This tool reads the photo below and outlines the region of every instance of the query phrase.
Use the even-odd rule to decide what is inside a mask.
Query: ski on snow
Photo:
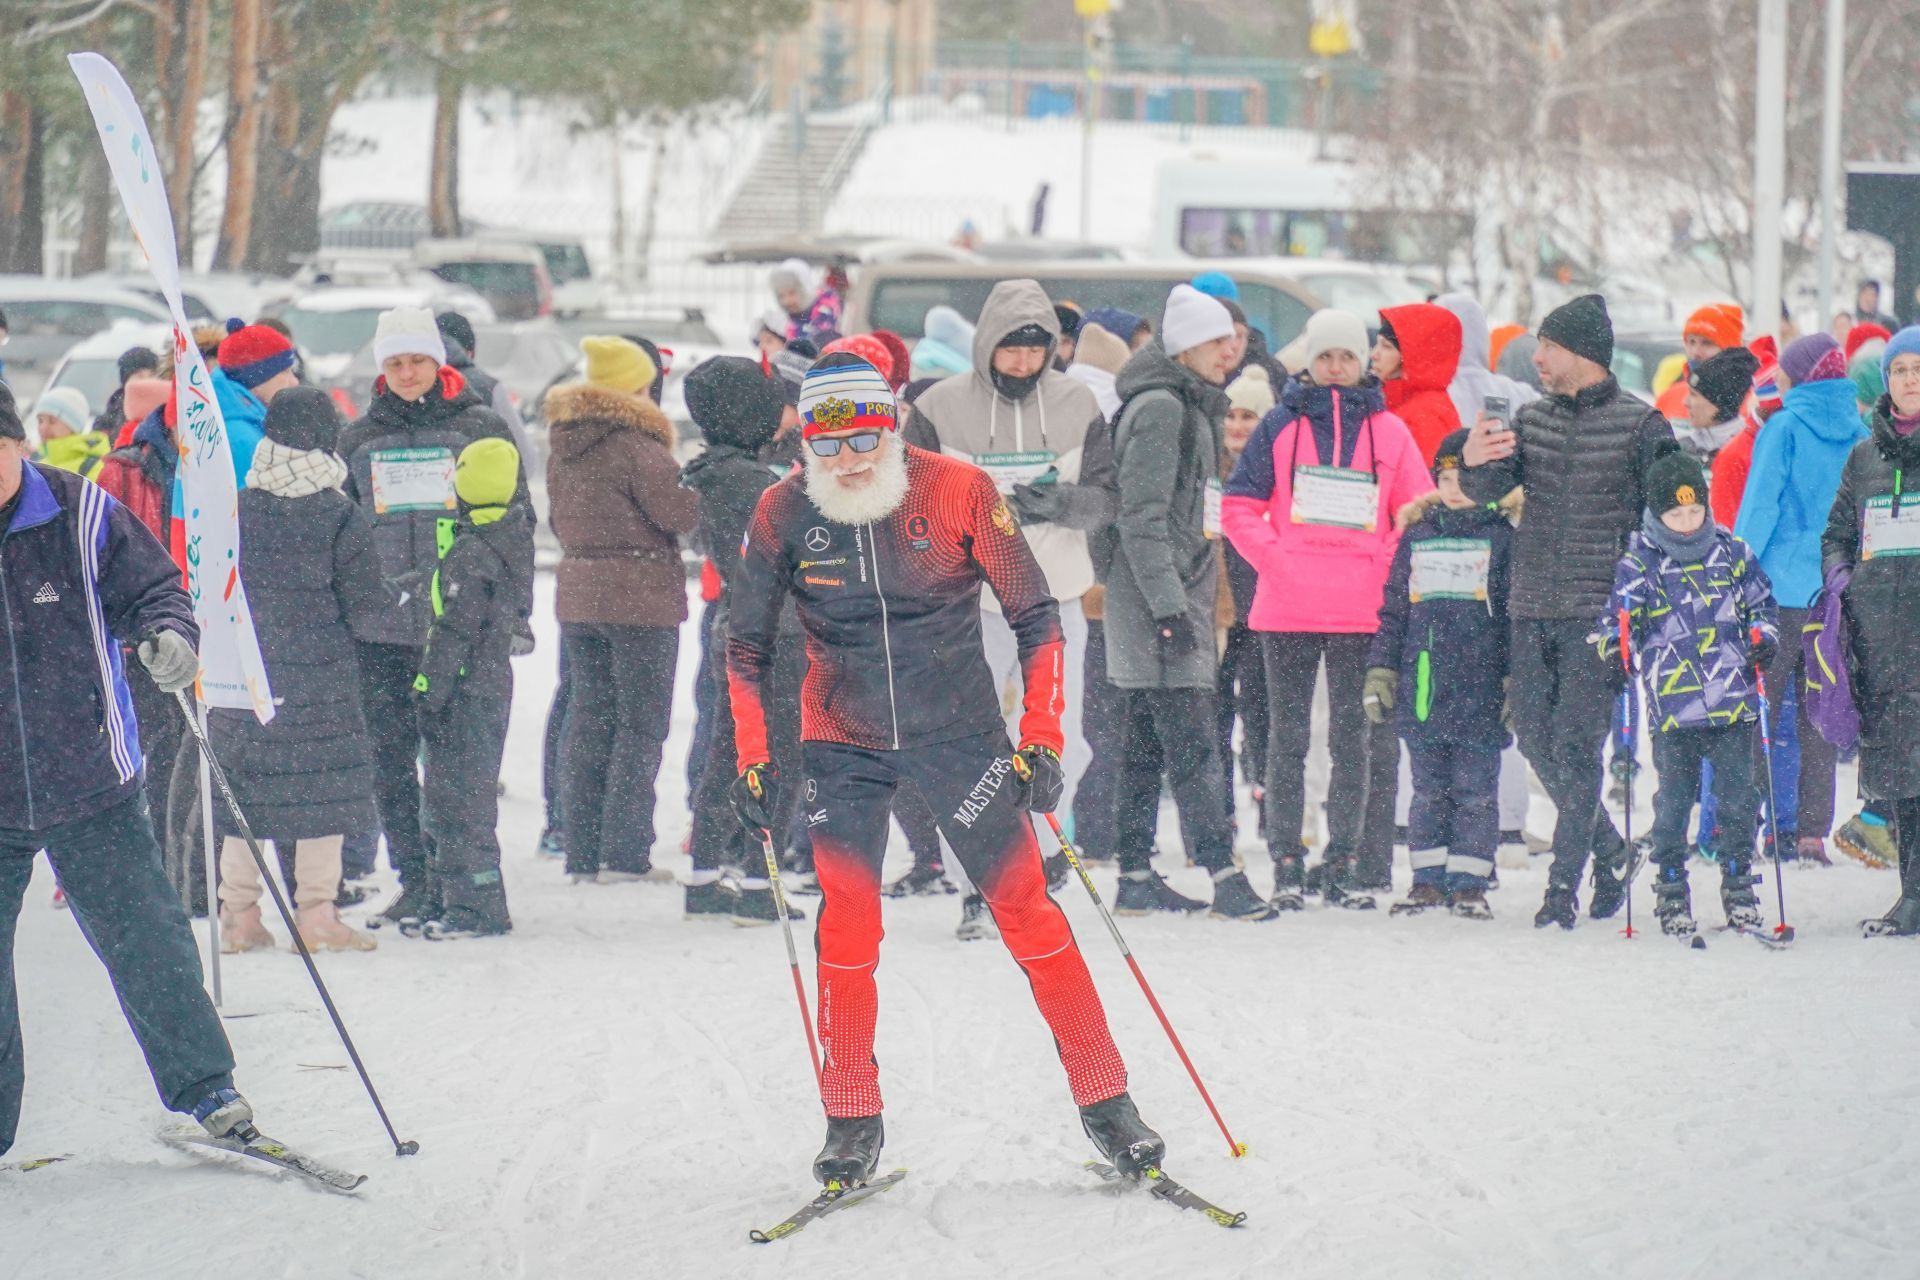
[[[1722,932],[1738,934],[1750,938],[1770,950],[1789,950],[1794,936],[1791,928],[1779,935],[1763,929],[1756,929],[1731,925],[1722,926]]]
[[[325,1165],[275,1139],[256,1134],[250,1142],[231,1137],[215,1138],[196,1130],[179,1129],[163,1132],[162,1138],[176,1146],[210,1148],[248,1157],[298,1175],[325,1189],[341,1193],[351,1193],[366,1181],[366,1175],[348,1172]]]
[[[793,1214],[775,1226],[765,1230],[751,1229],[748,1236],[754,1243],[767,1244],[799,1232],[812,1222],[829,1214],[862,1202],[889,1189],[907,1176],[907,1169],[898,1169],[867,1182],[847,1187],[829,1187]]]
[[[1247,1213],[1221,1209],[1192,1191],[1157,1168],[1150,1167],[1142,1171],[1141,1177],[1147,1181],[1151,1194],[1180,1208],[1198,1211],[1219,1226],[1230,1228],[1241,1226],[1247,1218]],[[1120,1172],[1111,1165],[1096,1161],[1088,1161],[1084,1167],[1107,1183],[1115,1183],[1138,1180]]]
[[[21,1173],[36,1171],[73,1158],[70,1154],[63,1154],[11,1162],[0,1162],[0,1172]]]

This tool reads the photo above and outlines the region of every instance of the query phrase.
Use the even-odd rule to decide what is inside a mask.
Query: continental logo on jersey
[[[1014,516],[1005,500],[1001,499],[996,504],[991,513],[991,522],[1003,534],[1010,537],[1016,535],[1018,527]]]
[[[841,587],[845,585],[844,579],[819,576],[808,574],[803,576],[803,581],[808,585],[828,587]]]

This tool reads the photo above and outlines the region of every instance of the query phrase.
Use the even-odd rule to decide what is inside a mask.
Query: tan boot
[[[263,924],[258,904],[235,912],[222,910],[220,915],[221,949],[223,953],[230,954],[272,949],[275,941]]]
[[[296,924],[302,938],[310,951],[369,951],[377,948],[377,941],[363,932],[357,931],[340,919],[336,906],[329,902],[301,908],[296,912]]]

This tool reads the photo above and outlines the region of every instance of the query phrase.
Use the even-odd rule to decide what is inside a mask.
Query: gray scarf
[[[1670,530],[1650,507],[1643,510],[1642,535],[1654,547],[1680,564],[1691,565],[1703,563],[1712,550],[1717,540],[1718,528],[1710,513],[1700,528],[1691,534],[1683,535]]]

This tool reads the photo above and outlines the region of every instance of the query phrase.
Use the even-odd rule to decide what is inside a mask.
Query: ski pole
[[[395,1149],[396,1156],[411,1156],[419,1151],[418,1141],[399,1139],[375,1087],[324,983],[282,893],[240,808],[222,768],[201,728],[185,689],[180,689],[175,695],[224,803],[239,829],[265,885],[294,940],[296,949]]]
[[[824,1090],[822,1067],[816,1035],[804,985],[778,865],[778,860],[769,830],[761,827],[760,835],[776,910],[782,929],[792,977],[809,1047],[809,1055],[818,1088]]]
[[[1246,1155],[1248,1148],[1233,1137],[1120,930],[1103,901],[1090,875],[1074,847],[1065,835],[1056,815],[1048,812],[1045,817],[1069,862],[1095,905],[1148,1002],[1216,1123],[1229,1144],[1231,1155],[1237,1158]],[[1031,775],[1024,761],[1015,755],[1015,770],[1023,779]]]
[[[1627,849],[1627,870],[1624,894],[1626,915],[1624,936],[1631,940],[1636,936],[1633,924],[1632,889],[1637,867],[1632,832],[1637,757],[1633,731],[1631,643],[1630,611],[1622,607],[1618,612],[1618,634],[1623,670],[1627,678],[1621,697],[1622,742],[1626,755],[1626,798],[1624,822],[1624,838]]]
[[[1767,776],[1767,805],[1780,921],[1773,932],[1785,940],[1792,940],[1795,930],[1787,924],[1784,900],[1784,882],[1777,816],[1777,803],[1773,773],[1773,747],[1770,729],[1770,713],[1764,670],[1756,663],[1755,670],[1764,766]],[[1751,633],[1752,644],[1757,648],[1762,638],[1759,628],[1755,626]]]

